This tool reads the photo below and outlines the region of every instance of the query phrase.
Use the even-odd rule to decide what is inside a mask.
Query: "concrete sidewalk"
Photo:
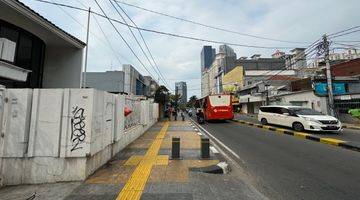
[[[200,134],[191,126],[189,121],[173,121],[171,122],[159,122],[151,128],[143,135],[119,153],[109,162],[98,170],[83,183],[63,183],[42,185],[42,189],[34,186],[28,186],[24,191],[24,186],[10,187],[0,190],[1,199],[23,199],[36,192],[37,199],[99,199],[103,200],[110,199],[227,199],[263,199],[265,198],[252,187],[248,182],[244,181],[244,176],[236,168],[230,174],[213,174],[201,172],[195,169],[218,164],[219,159],[215,154],[211,153],[211,160],[200,160]],[[171,152],[171,141],[172,137],[180,137],[181,143],[181,160],[173,160],[169,159]]]

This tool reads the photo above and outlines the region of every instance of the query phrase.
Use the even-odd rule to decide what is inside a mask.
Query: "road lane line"
[[[146,153],[129,178],[119,194],[115,200],[138,200],[140,199],[144,189],[147,181],[149,177],[153,166],[156,165],[157,160],[159,151],[164,138],[166,133],[169,126],[169,122],[165,122],[162,128],[154,140]]]
[[[205,133],[219,144],[234,156],[238,159],[240,159],[241,160],[239,155],[237,154],[231,149],[215,137],[211,134],[204,128],[200,125],[196,125],[201,129],[205,132]],[[192,118],[191,120],[193,121]]]
[[[219,153],[219,152],[214,146],[210,146],[210,150],[215,154]]]

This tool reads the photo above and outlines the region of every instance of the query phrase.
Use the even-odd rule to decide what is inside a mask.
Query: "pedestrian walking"
[[[173,113],[174,117],[174,120],[177,121],[177,118],[178,114],[176,109],[175,108]]]

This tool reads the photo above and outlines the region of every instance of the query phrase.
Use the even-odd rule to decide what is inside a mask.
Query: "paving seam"
[[[157,157],[166,133],[169,126],[169,122],[165,122],[163,126],[150,146],[148,150],[129,178],[119,194],[116,199],[119,200],[135,200],[140,199],[144,189],[147,181],[149,178],[152,168],[156,163]]]
[[[360,152],[360,146],[351,142],[347,141],[340,140],[335,138],[326,138],[320,137],[310,134],[303,132],[298,132],[280,128],[278,128],[271,126],[253,123],[241,120],[233,120],[231,121],[237,122],[241,124],[245,124],[251,126],[268,130],[274,131],[278,133],[284,134],[297,137],[303,139],[311,140],[312,141],[319,142],[324,144],[336,146],[344,148],[351,150]]]

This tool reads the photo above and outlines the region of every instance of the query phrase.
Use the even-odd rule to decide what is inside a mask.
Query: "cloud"
[[[341,1],[320,0],[316,1],[306,0],[294,0],[290,1],[280,0],[241,0],[201,0],[193,1],[153,0],[126,0],[126,2],[154,10],[216,26],[251,34],[285,40],[311,42],[315,40],[325,33],[332,33],[358,24],[360,1],[355,0]],[[166,36],[143,32],[146,41],[159,67],[173,88],[175,79],[188,81],[189,96],[194,95],[200,95],[200,90],[194,90],[200,87],[200,80],[187,80],[187,78],[200,78],[200,52],[203,45],[210,45],[204,42],[192,41]],[[122,5],[134,21],[141,27],[197,37],[243,44],[270,46],[304,46],[301,44],[290,44],[273,41],[262,40],[214,30],[164,17],[126,6]],[[108,22],[104,19],[98,18],[111,44],[117,53],[113,53],[93,19],[91,25],[92,36],[90,37],[89,60],[89,71],[101,71],[110,70],[112,64],[112,69],[121,69],[121,64],[132,63],[143,75],[147,74]],[[21,0],[45,17],[80,39],[85,40],[86,33],[84,29],[55,6],[48,5],[31,0]],[[116,25],[145,65],[149,65],[127,28],[120,25]],[[260,53],[265,57],[270,55],[274,50],[234,47],[238,56],[249,56],[256,53]],[[120,18],[107,0],[98,0],[110,16],[119,19]],[[86,13],[66,9],[72,16],[86,26]],[[93,1],[78,0],[96,11],[101,12]],[[76,1],[55,0],[55,1],[78,6],[84,6]],[[345,40],[358,39],[359,33],[344,37]],[[218,44],[213,46],[218,48]],[[103,42],[96,39],[100,38]]]

